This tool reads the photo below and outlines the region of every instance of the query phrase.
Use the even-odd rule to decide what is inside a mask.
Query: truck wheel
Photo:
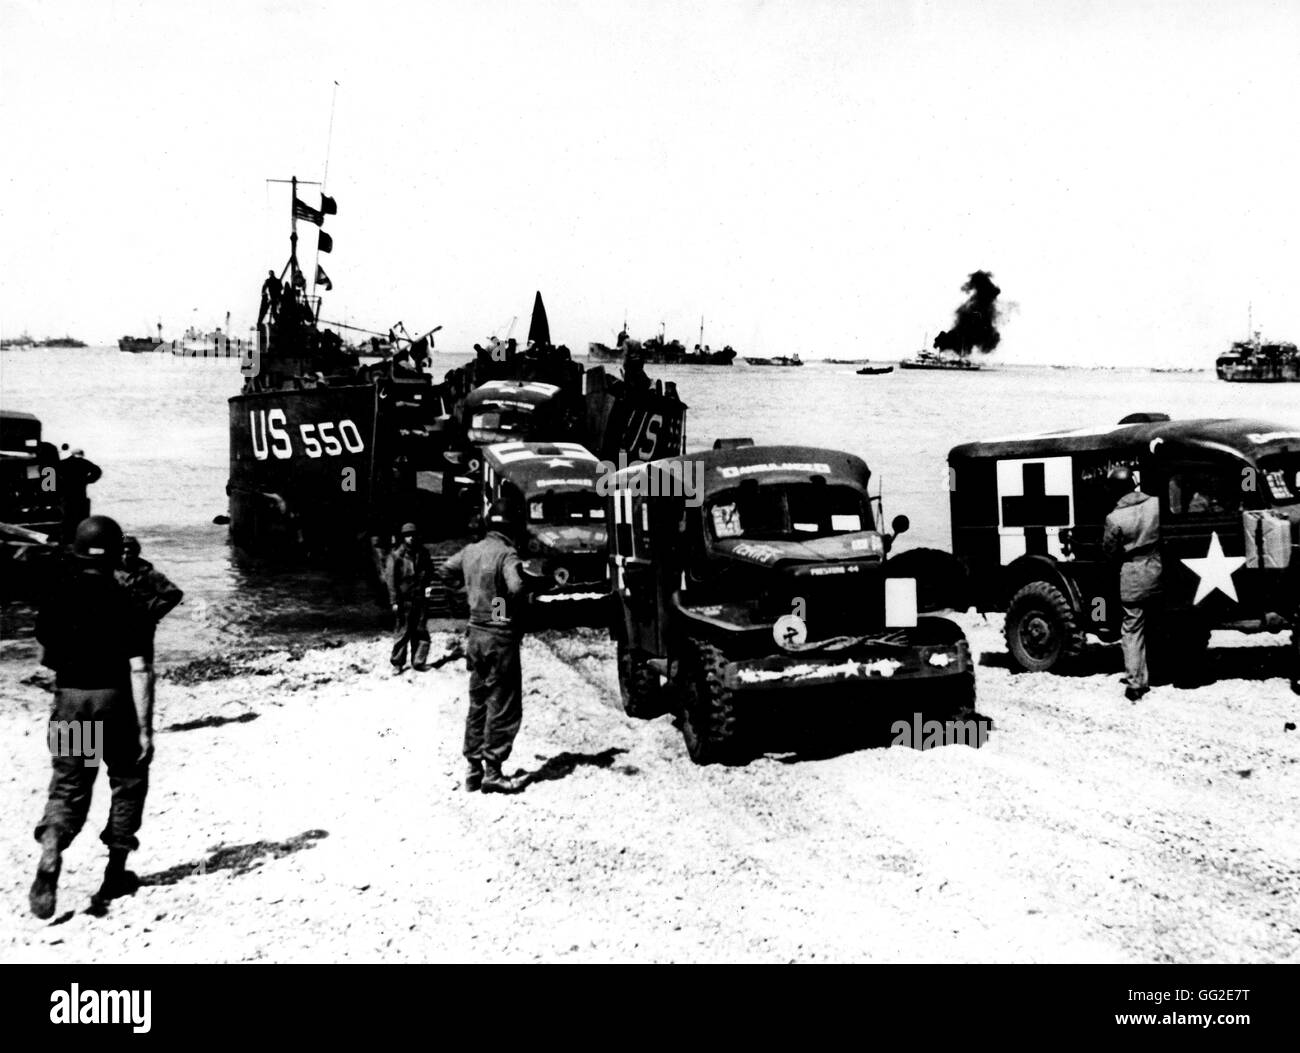
[[[1041,580],[1027,583],[1012,598],[1005,617],[1004,633],[1009,653],[1025,671],[1046,671],[1075,659],[1084,651],[1085,637],[1070,599],[1055,585]]]
[[[734,763],[742,759],[739,748],[736,715],[732,691],[726,687],[723,677],[725,657],[720,649],[703,641],[687,638],[681,672],[682,696],[682,731],[689,755],[696,764]]]
[[[617,645],[617,665],[621,700],[624,713],[631,717],[645,719],[660,715],[665,711],[664,696],[658,673],[648,665],[644,654],[619,641]]]

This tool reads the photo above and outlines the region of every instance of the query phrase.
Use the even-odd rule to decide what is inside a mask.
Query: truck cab
[[[868,492],[867,464],[852,454],[812,447],[720,444],[710,451],[634,465],[613,475],[606,500],[615,606],[613,626],[624,711],[633,716],[654,716],[668,708],[679,709],[688,752],[697,763],[743,759],[746,701],[757,695],[837,687],[860,691],[867,705],[880,685],[926,680],[926,694],[952,712],[974,704],[973,668],[964,635],[952,621],[918,615],[916,579],[891,575],[886,554],[908,521],[900,515],[889,532],[881,531]]]
[[[484,515],[493,501],[503,498],[522,510],[524,526],[523,556],[545,560],[553,582],[546,588],[534,591],[530,600],[539,614],[546,608],[558,617],[562,611],[573,617],[603,617],[609,594],[606,528],[604,502],[596,491],[603,467],[594,455],[578,443],[509,442],[490,445],[484,449],[482,498]]]
[[[1164,632],[1176,638],[1180,660],[1186,665],[1206,649],[1212,628],[1272,632],[1294,623],[1300,593],[1291,559],[1300,523],[1300,428],[1254,419],[1171,420],[1163,414],[1140,413],[1111,425],[1029,436],[1006,437],[956,446],[949,454],[953,551],[968,573],[975,604],[982,611],[1005,611],[1007,648],[1021,669],[1040,671],[1066,666],[1082,654],[1088,635],[1106,641],[1117,639],[1122,615],[1118,594],[1118,566],[1101,551],[1104,522],[1113,506],[1105,481],[1113,466],[1129,467],[1143,492],[1159,499]],[[1153,665],[1161,655],[1159,638],[1152,648]]]

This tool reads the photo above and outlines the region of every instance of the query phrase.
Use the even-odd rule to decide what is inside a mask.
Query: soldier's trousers
[[[1121,643],[1129,688],[1141,691],[1149,687],[1149,679],[1146,652],[1146,633],[1149,604],[1144,601],[1132,601],[1123,604],[1123,618],[1121,626]]]
[[[471,625],[468,631],[466,659],[470,674],[468,711],[463,752],[468,760],[500,765],[508,758],[522,721],[522,686],[519,641],[513,635],[486,631]]]
[[[93,786],[101,765],[107,767],[112,797],[107,825],[100,838],[108,847],[135,850],[148,788],[148,763],[140,763],[139,726],[129,687],[114,689],[58,688],[48,730],[53,770],[45,812],[34,832],[39,841],[47,828],[58,828],[60,849],[66,848],[83,828],[91,803]]]
[[[413,667],[424,667],[427,663],[430,646],[430,638],[426,624],[424,604],[420,602],[410,602],[401,605],[397,614],[396,638],[391,652],[391,662],[394,667],[400,669],[405,665],[408,646],[410,647]]]

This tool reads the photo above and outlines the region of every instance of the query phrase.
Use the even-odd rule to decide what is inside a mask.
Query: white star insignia
[[[569,468],[573,467],[573,461],[561,458],[555,458],[548,461],[548,468],[558,468],[560,467]]]
[[[1216,590],[1222,592],[1235,602],[1240,602],[1231,575],[1245,563],[1245,557],[1225,557],[1217,532],[1212,532],[1207,555],[1202,558],[1184,558],[1180,560],[1199,576],[1198,586],[1193,603],[1197,605]]]

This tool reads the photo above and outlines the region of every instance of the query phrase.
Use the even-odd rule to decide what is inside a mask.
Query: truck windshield
[[[528,504],[530,522],[558,525],[600,521],[604,520],[603,502],[599,495],[592,491],[579,490],[563,491],[552,490],[530,497]]]
[[[816,483],[772,484],[761,486],[749,482],[734,490],[725,491],[715,496],[709,505],[708,520],[714,537],[719,539],[740,537],[765,540],[804,539],[873,530],[874,526],[866,496],[851,487]]]

